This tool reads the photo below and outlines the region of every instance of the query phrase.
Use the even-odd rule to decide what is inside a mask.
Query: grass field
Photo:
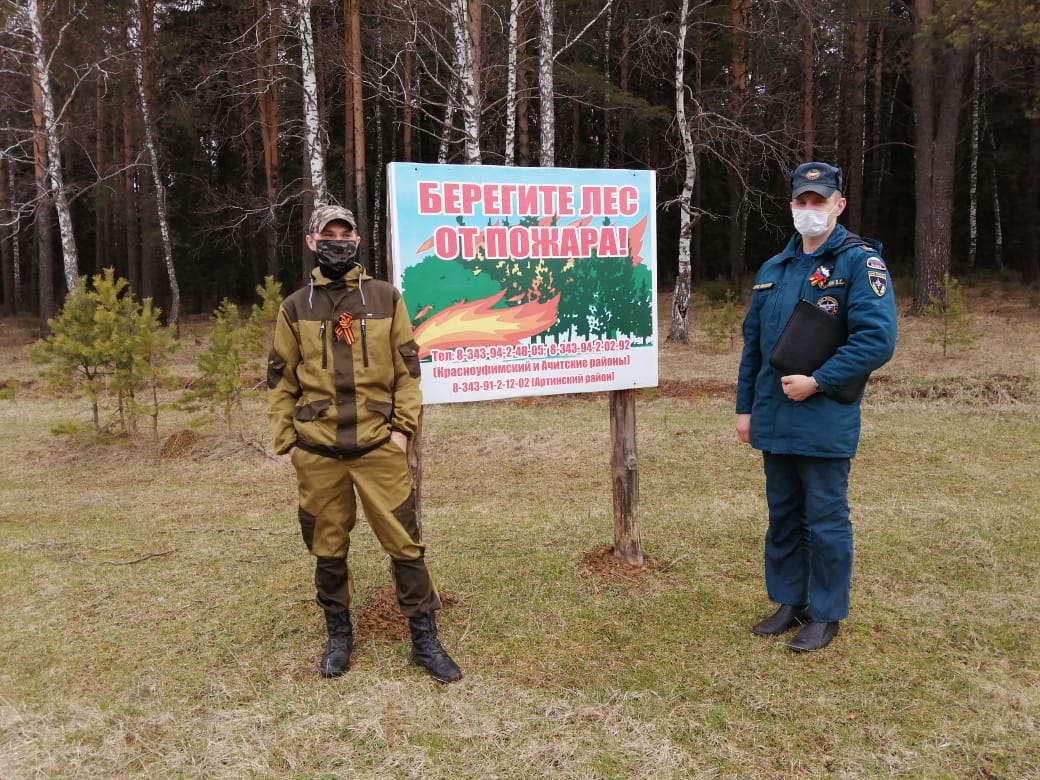
[[[801,656],[748,630],[771,607],[764,594],[761,557],[765,510],[760,455],[735,440],[732,399],[738,349],[705,342],[661,346],[661,385],[637,401],[642,537],[651,565],[641,571],[605,566],[597,553],[612,542],[607,397],[574,396],[427,407],[424,434],[424,529],[430,565],[449,606],[440,615],[441,636],[466,673],[461,683],[441,687],[408,662],[408,643],[383,624],[387,563],[368,528],[359,527],[351,557],[361,622],[354,666],[344,678],[323,681],[315,670],[325,637],[310,583],[311,563],[298,536],[292,468],[231,436],[216,421],[162,459],[146,434],[130,441],[51,431],[91,420],[84,400],[47,396],[21,350],[32,338],[31,322],[0,321],[0,377],[11,389],[0,402],[4,462],[0,474],[0,778],[984,778],[1040,778],[1040,310],[1035,297],[993,288],[968,292],[976,326],[984,333],[976,350],[942,357],[921,319],[903,318],[897,356],[875,378],[864,404],[864,431],[851,482],[857,552],[852,614],[831,648]],[[267,441],[259,398],[238,418],[244,438]],[[188,325],[177,371],[189,375],[205,322]],[[159,430],[163,439],[189,428],[186,414],[164,411]]]

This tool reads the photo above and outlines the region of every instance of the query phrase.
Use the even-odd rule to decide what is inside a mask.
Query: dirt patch
[[[381,642],[399,642],[410,638],[407,619],[402,616],[398,606],[395,589],[392,584],[385,584],[372,593],[365,601],[352,610],[355,624],[355,635],[358,640]],[[452,595],[441,593],[442,610],[446,610],[457,604],[459,600]]]
[[[660,568],[657,562],[648,556],[644,556],[644,565],[640,567],[627,564],[616,557],[612,546],[606,546],[588,551],[583,555],[581,563],[578,568],[578,575],[584,578],[593,578],[602,583],[637,582]]]
[[[191,430],[184,429],[169,435],[161,444],[159,454],[160,459],[165,460],[175,459],[189,455],[194,447],[200,440],[200,435]]]
[[[986,376],[961,376],[894,379],[886,375],[874,375],[869,383],[888,397],[922,400],[948,400],[971,404],[998,405],[1013,403],[1031,403],[1037,396],[1036,380],[1028,376],[1005,374],[995,374]]]

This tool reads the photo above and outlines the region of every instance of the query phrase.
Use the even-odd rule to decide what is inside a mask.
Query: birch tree
[[[552,168],[555,164],[555,142],[556,128],[554,100],[555,96],[554,65],[559,56],[582,37],[611,7],[613,0],[608,0],[592,19],[572,38],[556,51],[555,47],[554,32],[555,0],[538,0],[540,17],[539,40],[539,85],[540,137],[539,166]]]
[[[518,44],[521,0],[510,0],[508,23],[508,55],[506,87],[505,149],[504,154],[506,165],[514,165],[516,160],[517,97],[518,79],[518,63],[519,57]]]
[[[323,144],[321,138],[314,42],[310,10],[311,0],[298,0],[297,17],[297,29],[301,52],[301,79],[303,91],[303,106],[305,133],[304,146],[314,205],[328,203],[328,193],[324,165]]]
[[[58,218],[63,258],[64,275],[67,291],[72,292],[79,285],[78,252],[73,231],[72,218],[63,175],[58,122],[49,72],[51,54],[47,54],[41,23],[41,11],[45,9],[44,0],[26,0],[24,7],[30,35],[33,59],[33,77],[34,92],[38,99],[47,150],[45,163],[47,184]]]
[[[689,13],[689,0],[683,0],[680,14],[675,59],[674,87],[676,110],[676,120],[682,144],[685,173],[679,202],[680,210],[680,228],[678,254],[678,273],[674,287],[671,324],[667,340],[680,343],[688,343],[688,311],[690,298],[692,233],[694,225],[691,206],[697,175],[697,157],[686,109],[685,63]]]
[[[452,0],[450,8],[455,45],[455,60],[461,99],[464,134],[465,163],[472,165],[480,165],[482,161],[480,149],[480,108],[479,89],[475,64],[475,52],[476,42],[471,25],[471,10],[469,0]]]
[[[151,97],[147,91],[142,44],[142,11],[140,4],[150,0],[136,0],[129,5],[127,31],[129,47],[133,55],[134,77],[145,145],[155,191],[157,215],[163,250],[163,256],[171,291],[171,300],[168,322],[179,333],[180,293],[173,258],[166,199],[166,189],[162,177],[151,108]],[[145,18],[153,19],[149,12]]]
[[[539,0],[540,25],[539,30],[539,128],[540,132],[539,163],[540,167],[553,167],[555,163],[555,114],[554,105],[555,89],[553,69],[554,61],[553,41],[554,31],[555,0]]]

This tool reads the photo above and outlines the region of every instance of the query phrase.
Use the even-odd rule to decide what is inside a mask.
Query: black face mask
[[[337,279],[343,276],[354,263],[358,249],[358,240],[354,239],[346,240],[318,239],[316,243],[316,254],[318,262],[324,274],[331,279]]]

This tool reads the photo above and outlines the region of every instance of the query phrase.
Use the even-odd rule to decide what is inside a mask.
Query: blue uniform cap
[[[799,165],[791,175],[792,200],[807,192],[814,192],[825,198],[829,197],[836,191],[841,191],[843,184],[843,175],[841,169],[823,162],[810,162]]]

